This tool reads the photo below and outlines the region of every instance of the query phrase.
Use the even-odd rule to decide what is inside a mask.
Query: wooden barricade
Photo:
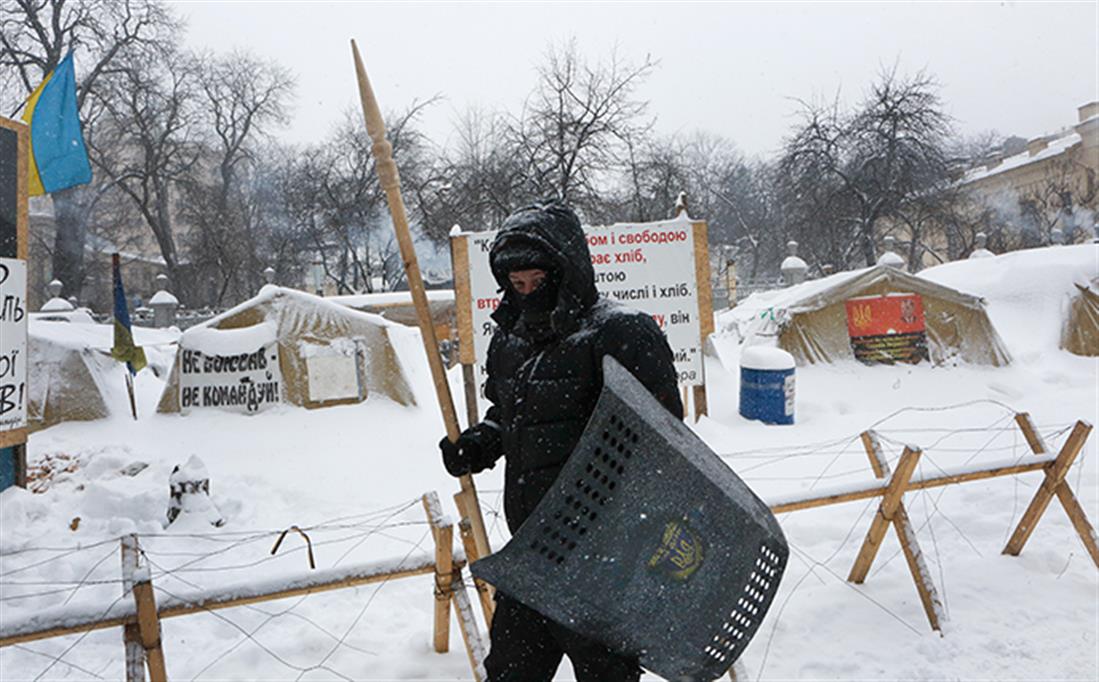
[[[924,561],[923,556],[903,503],[903,493],[907,488],[921,453],[919,449],[906,447],[895,472],[890,479],[889,488],[885,495],[850,574],[847,580],[861,585],[865,580],[877,551],[889,525],[893,525],[926,615],[932,629],[941,633],[942,604]],[[872,431],[866,431],[861,437],[876,477],[882,479],[889,475],[889,466],[883,455],[876,434]]]
[[[169,595],[163,604],[158,605],[148,567],[141,562],[141,549],[136,534],[120,538],[124,595],[133,594],[133,602],[118,601],[104,612],[101,606],[71,607],[56,614],[39,614],[23,622],[6,622],[0,634],[0,647],[116,627],[123,627],[127,682],[143,682],[146,665],[151,682],[164,682],[167,678],[160,623],[161,619],[206,612],[421,575],[435,575],[434,647],[437,652],[448,651],[450,607],[453,603],[475,681],[484,681],[483,663],[486,649],[467,594],[462,570],[467,561],[453,555],[453,525],[443,516],[436,493],[427,493],[422,500],[435,543],[434,556],[407,563],[396,569],[386,562],[368,565],[312,570],[307,576],[289,580],[283,588],[272,591],[249,583],[228,586],[191,596]],[[468,546],[473,544],[473,533],[467,529],[463,534]]]
[[[1099,567],[1099,551],[1095,531],[1065,479],[1068,472],[1091,432],[1093,425],[1078,420],[1055,460],[1044,468],[1045,478],[1019,522],[1003,551],[1003,554],[1018,555],[1034,530],[1053,497],[1057,497],[1096,566]],[[1018,413],[1015,419],[1033,453],[1040,456],[1047,454],[1047,448],[1028,413]]]

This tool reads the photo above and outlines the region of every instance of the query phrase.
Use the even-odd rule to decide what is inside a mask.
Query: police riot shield
[[[665,409],[626,369],[609,356],[604,359],[604,388],[583,436],[550,491],[502,550],[471,565],[471,573],[556,622],[624,654],[637,656],[642,666],[669,680],[712,680],[727,672],[756,632],[776,593],[789,553],[783,533],[769,508],[682,422]]]

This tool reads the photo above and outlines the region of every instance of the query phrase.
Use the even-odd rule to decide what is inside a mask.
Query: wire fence
[[[358,608],[338,610],[351,620],[336,627],[323,607],[309,611],[303,608],[319,598],[316,594],[296,597],[287,603],[252,604],[225,611],[206,609],[206,613],[233,634],[189,653],[181,676],[194,681],[220,678],[233,655],[250,648],[295,681],[315,672],[346,680],[361,678],[361,671],[376,663],[380,652],[351,641],[389,581],[374,584]],[[142,554],[158,597],[179,602],[189,594],[243,576],[300,574],[306,565],[307,544],[284,543],[276,553],[269,550],[285,529],[216,530],[206,533],[142,533]],[[951,468],[994,456],[1021,463],[1034,455],[1013,420],[1016,411],[1001,402],[986,400],[932,408],[908,406],[873,423],[886,462],[895,467],[907,443],[915,442],[923,452],[917,470],[920,476],[944,474]],[[7,549],[0,558],[0,608],[25,612],[93,603],[103,605],[104,619],[128,596],[113,558],[119,554],[117,537],[79,544],[29,546]],[[808,443],[725,452],[720,455],[749,484],[794,486],[807,491],[821,483],[873,477],[859,433]],[[327,519],[301,528],[311,539],[311,550],[325,552],[326,566],[335,567],[365,552],[378,556],[372,542],[385,547],[398,566],[422,550],[432,535],[416,499],[379,509]],[[801,545],[796,532],[789,534],[792,562],[804,572],[784,587],[781,601],[773,605],[769,632],[759,637],[757,679],[764,675],[786,611],[811,579],[821,586],[838,582],[910,633],[925,632],[911,619],[849,582],[835,568],[835,562],[849,557],[877,502],[872,498],[858,506],[846,531],[827,554]],[[983,556],[981,546],[942,503],[956,484],[938,488],[909,491],[908,501],[916,534],[931,541],[925,553],[930,557],[947,615],[951,607],[945,531],[951,548],[961,546],[978,558]],[[43,644],[15,644],[22,666],[39,660],[40,669],[26,676],[37,681],[64,669],[66,675],[97,679],[117,679],[119,660],[75,657],[92,629]],[[482,489],[480,498],[492,545],[500,547],[510,538],[503,512],[503,489]],[[977,426],[968,420],[958,427],[906,423],[911,417],[975,409],[987,411]],[[287,622],[312,645],[283,651],[278,643],[261,639],[274,623]],[[1039,481],[1013,476],[1013,503],[1008,531],[1019,517],[1026,492],[1036,487]],[[1052,445],[1074,426],[1070,423],[1038,424],[1039,436]],[[887,570],[903,552],[896,548],[876,562],[871,578]],[[1086,453],[1074,463],[1078,489]]]

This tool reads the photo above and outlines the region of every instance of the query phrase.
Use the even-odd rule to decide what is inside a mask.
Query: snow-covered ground
[[[118,536],[139,532],[161,598],[198,587],[274,581],[309,571],[301,537],[289,534],[275,556],[269,554],[279,531],[296,524],[310,533],[319,570],[381,560],[400,562],[432,549],[418,495],[436,489],[448,510],[457,485],[439,465],[436,444],[444,429],[432,404],[407,409],[381,399],[316,411],[285,407],[251,417],[229,414],[155,415],[156,391],[145,390],[136,423],[126,415],[97,422],[64,424],[33,435],[30,442],[32,464],[79,462],[74,473],[58,473],[46,493],[6,490],[0,498],[0,629],[52,608],[108,605],[120,598]],[[751,679],[1096,680],[1099,676],[1099,582],[1097,570],[1055,500],[1019,557],[1003,556],[1000,551],[1042,478],[1035,473],[909,493],[904,501],[948,618],[941,637],[930,630],[892,530],[863,586],[845,580],[878,503],[858,502],[780,515],[793,552],[778,598],[742,660]],[[778,428],[744,420],[737,413],[739,349],[731,339],[716,338],[721,359],[707,359],[711,414],[696,425],[697,432],[766,500],[866,482],[873,476],[857,435],[871,426],[881,434],[891,462],[908,442],[924,448],[917,476],[966,465],[1033,458],[1012,419],[1015,410],[1029,411],[1053,449],[1060,446],[1076,419],[1097,422],[1099,362],[1057,350],[1058,312],[1073,280],[1099,276],[1095,246],[1039,251],[932,269],[924,276],[988,299],[991,318],[1014,356],[1011,367],[864,367],[853,362],[797,369],[797,424]],[[427,576],[163,621],[163,634],[169,677],[175,680],[470,679],[469,666],[454,624],[450,654],[431,651],[432,580]],[[120,630],[112,629],[0,648],[0,680],[124,678]],[[165,531],[169,474],[196,453],[210,472],[212,496],[227,524],[218,529],[197,518],[184,518]],[[1099,521],[1098,438],[1093,435],[1067,479],[1093,522]],[[476,478],[495,547],[506,541],[500,506],[502,466]],[[573,679],[566,661],[558,679]]]

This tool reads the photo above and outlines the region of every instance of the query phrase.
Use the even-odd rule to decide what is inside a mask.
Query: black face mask
[[[521,294],[513,291],[518,306],[524,314],[533,313],[550,313],[557,304],[557,284],[548,276],[538,287],[528,294]]]

